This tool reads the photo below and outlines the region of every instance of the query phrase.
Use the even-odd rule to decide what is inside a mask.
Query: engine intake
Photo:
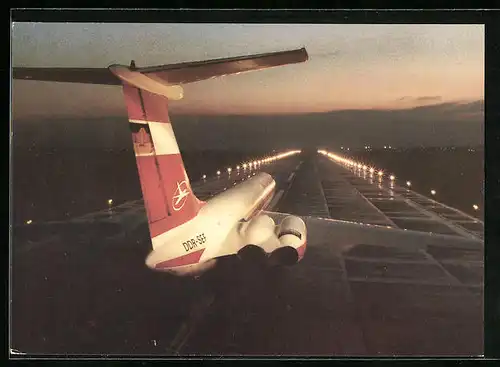
[[[296,216],[287,216],[277,228],[277,236],[280,243],[280,247],[272,252],[270,258],[270,263],[274,265],[283,265],[287,266],[295,264],[303,258],[305,252],[307,239],[307,233],[305,224],[303,220]]]
[[[283,230],[278,234],[278,238],[281,238],[282,236],[290,234],[295,236],[300,239],[302,239],[302,234],[297,230],[291,228],[289,229]]]
[[[288,216],[282,220],[278,228],[277,235],[279,239],[283,246],[289,246],[296,247],[296,246],[306,242],[306,226],[304,222],[300,217],[294,216]]]

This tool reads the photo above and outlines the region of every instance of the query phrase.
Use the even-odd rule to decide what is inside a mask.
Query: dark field
[[[407,181],[411,181],[412,189],[417,192],[429,197],[431,196],[431,189],[436,191],[435,200],[463,211],[478,218],[483,219],[484,215],[484,150],[462,148],[448,149],[413,149],[402,151],[381,150],[368,152],[363,151],[354,153],[352,156],[396,176],[398,180],[398,184],[404,186]],[[472,209],[474,204],[479,205],[479,210]]]
[[[134,155],[131,150],[100,151],[83,149],[76,149],[31,151],[19,149],[13,151],[12,211],[13,222],[17,224],[30,219],[34,221],[60,220],[106,208],[108,199],[113,199],[113,205],[142,198]],[[211,176],[215,175],[217,170],[224,170],[231,164],[235,164],[248,157],[249,154],[220,152],[183,152],[183,158],[189,175],[192,181],[198,181],[204,173]]]

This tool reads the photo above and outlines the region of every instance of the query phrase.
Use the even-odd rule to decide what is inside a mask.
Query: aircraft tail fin
[[[193,193],[168,115],[168,100],[162,96],[154,94],[126,83],[124,83],[123,88],[137,165],[151,237],[155,243],[154,238],[190,220],[196,216],[202,204]]]

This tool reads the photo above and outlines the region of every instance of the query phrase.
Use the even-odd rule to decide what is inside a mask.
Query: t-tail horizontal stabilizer
[[[164,84],[177,85],[190,83],[225,75],[238,74],[244,72],[264,69],[284,65],[304,62],[308,60],[308,55],[305,48],[293,50],[236,57],[154,66],[137,68],[134,61],[130,66],[113,65],[114,68],[121,67],[129,71],[137,72],[149,78],[159,80]],[[13,67],[13,79],[78,83],[112,85],[121,85],[123,81],[107,68],[71,68],[49,67],[36,68],[26,67]]]

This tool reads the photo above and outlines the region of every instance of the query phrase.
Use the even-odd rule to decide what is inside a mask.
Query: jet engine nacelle
[[[265,245],[272,236],[275,236],[275,223],[273,219],[267,215],[259,215],[246,224],[242,231],[245,241],[247,245],[240,249],[237,255],[241,260],[253,262],[264,262],[267,258],[267,254],[273,250],[265,248]]]
[[[297,263],[302,260],[305,252],[307,241],[307,233],[306,226],[303,220],[296,216],[287,216],[276,229],[276,234],[280,243],[280,247],[272,252],[269,261],[274,265],[292,265]]]

